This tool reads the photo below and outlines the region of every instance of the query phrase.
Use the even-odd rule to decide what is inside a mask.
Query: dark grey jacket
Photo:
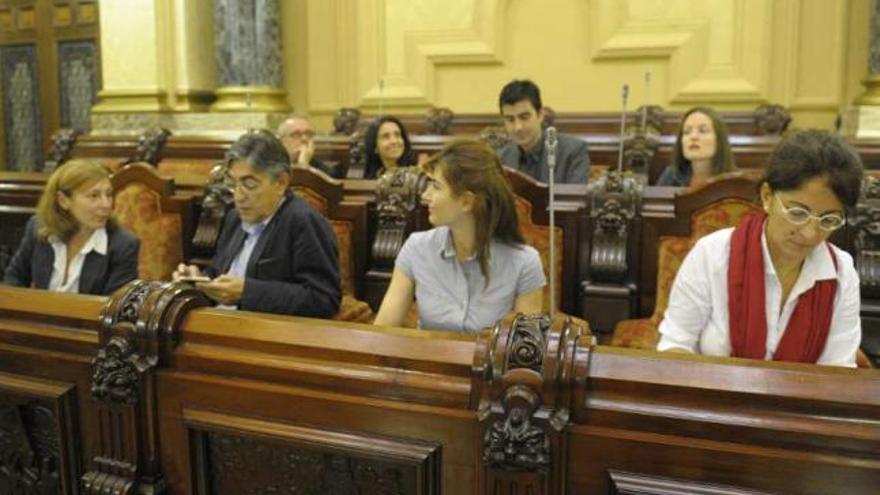
[[[586,184],[588,180],[590,163],[587,143],[575,137],[559,133],[558,137],[557,158],[555,172],[555,183],[571,183]],[[530,153],[524,154],[522,149],[516,143],[511,142],[497,150],[500,159],[503,165],[520,171],[532,177],[538,181],[545,183],[549,181],[549,170],[547,162],[547,155],[544,144],[546,136],[546,130],[536,146]]]
[[[139,240],[123,228],[107,229],[108,243],[107,254],[103,255],[93,251],[86,255],[80,276],[79,293],[85,294],[108,295],[138,276],[138,264]],[[54,250],[49,242],[41,240],[37,237],[37,221],[35,215],[27,223],[23,239],[5,272],[3,284],[42,289],[48,288],[54,265]]]
[[[271,313],[330,318],[337,312],[341,301],[341,289],[336,238],[328,222],[303,200],[288,193],[283,202],[258,239],[247,265],[244,290],[239,305],[239,309]],[[204,272],[212,278],[227,272],[244,243],[246,234],[241,227],[241,219],[236,209],[232,209],[226,216],[213,260]]]

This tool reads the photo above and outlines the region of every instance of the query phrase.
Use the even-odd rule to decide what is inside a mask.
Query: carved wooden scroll
[[[503,126],[489,126],[480,131],[478,139],[483,142],[496,149],[500,148],[507,144],[511,140]]]
[[[641,199],[642,185],[634,176],[610,171],[588,186],[588,200],[589,214],[592,224],[592,244],[590,256],[589,275],[591,280],[605,282],[622,283],[629,269],[628,258],[628,246],[633,230],[633,222],[639,209]]]
[[[372,246],[373,268],[393,268],[395,259],[411,227],[410,222],[413,210],[418,206],[421,194],[426,184],[424,177],[419,172],[417,167],[401,167],[378,178],[376,190],[377,215],[378,219],[376,235]]]
[[[96,408],[102,433],[90,470],[82,476],[82,490],[86,495],[113,494],[124,495],[138,493],[162,494],[166,491],[159,464],[157,400],[153,372],[168,361],[177,341],[176,329],[183,315],[192,308],[206,306],[210,303],[202,293],[187,285],[137,280],[117,291],[104,307],[100,316],[99,349],[92,361],[91,393],[98,404]]]
[[[51,138],[52,144],[48,154],[48,159],[45,164],[43,171],[49,174],[69,159],[73,148],[77,139],[81,133],[78,130],[70,128],[61,128],[54,132]]]
[[[790,113],[784,106],[776,104],[765,104],[757,107],[754,113],[755,125],[761,135],[780,135],[786,130],[792,119]]]
[[[849,217],[849,224],[855,228],[855,262],[861,286],[861,294],[863,298],[880,298],[880,180],[874,177],[868,176],[863,181],[861,197],[856,207],[855,214]]]
[[[625,170],[633,171],[633,173],[647,177],[652,162],[659,146],[659,142],[654,138],[641,132],[640,132],[625,138],[624,145],[623,165]]]
[[[454,115],[453,111],[451,109],[444,107],[431,107],[427,112],[425,122],[428,134],[443,135],[449,135]]]
[[[227,166],[222,162],[220,162],[211,170],[208,182],[205,186],[199,219],[192,239],[192,254],[194,258],[208,260],[213,256],[224,218],[229,209],[233,207],[233,194],[226,181]]]
[[[161,159],[161,154],[166,143],[169,137],[172,133],[167,128],[155,127],[146,131],[138,137],[138,143],[134,153],[125,163],[142,162],[147,162],[156,167]]]
[[[481,494],[514,495],[564,493],[567,458],[564,430],[568,423],[573,406],[584,401],[585,387],[588,371],[589,349],[592,339],[588,328],[578,326],[569,318],[558,315],[553,323],[546,315],[528,315],[516,314],[497,323],[490,333],[483,336],[478,344],[474,363],[475,397],[479,397],[478,412],[482,427],[482,457]]]
[[[334,134],[340,135],[350,135],[354,133],[357,127],[361,117],[361,112],[356,108],[348,108],[344,107],[339,109],[335,114],[333,120]]]

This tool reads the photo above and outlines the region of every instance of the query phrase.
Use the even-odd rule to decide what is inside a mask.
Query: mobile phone
[[[194,283],[201,282],[210,282],[212,278],[205,276],[180,276],[178,281]]]

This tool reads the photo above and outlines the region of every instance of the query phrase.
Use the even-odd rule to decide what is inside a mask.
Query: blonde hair
[[[44,241],[53,235],[65,243],[76,233],[80,226],[76,219],[59,205],[57,198],[59,192],[71,196],[75,191],[104,179],[109,179],[112,175],[111,171],[99,163],[86,160],[75,159],[67,162],[54,171],[48,180],[37,206],[37,236]],[[107,230],[113,230],[116,225],[115,220],[112,216],[108,221]]]

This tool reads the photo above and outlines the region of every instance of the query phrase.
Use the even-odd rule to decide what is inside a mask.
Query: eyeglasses
[[[246,195],[254,194],[262,188],[263,183],[251,177],[247,177],[239,181],[236,180],[227,174],[224,178],[224,184],[230,191],[234,192],[238,191]]]
[[[786,207],[779,196],[775,196],[778,201],[786,220],[793,225],[801,226],[806,224],[812,219],[816,219],[819,228],[827,232],[832,232],[842,227],[845,223],[845,217],[839,214],[830,213],[820,216],[814,215],[804,208],[799,206]]]

